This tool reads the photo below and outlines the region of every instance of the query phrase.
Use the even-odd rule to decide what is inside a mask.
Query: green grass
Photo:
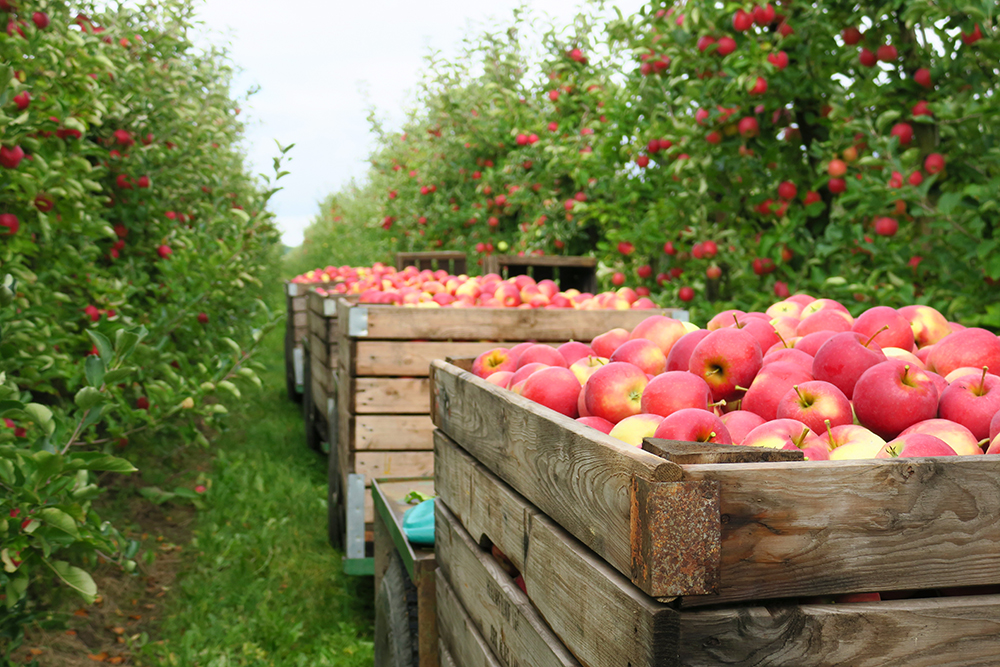
[[[266,388],[256,396],[249,396],[242,414],[232,415],[231,430],[213,441],[214,460],[211,464],[205,510],[198,513],[192,543],[184,549],[189,555],[160,626],[159,641],[137,650],[137,664],[191,667],[372,665],[373,592],[370,578],[353,578],[342,574],[341,556],[328,545],[326,533],[326,459],[306,449],[301,407],[288,400],[285,390],[281,331],[275,331],[265,344],[260,359],[268,368],[261,376]]]

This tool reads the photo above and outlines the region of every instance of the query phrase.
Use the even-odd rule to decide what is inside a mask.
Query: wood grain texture
[[[315,339],[310,340],[310,365],[311,377],[314,382],[318,382],[326,391],[325,393],[330,394],[335,390],[336,386],[333,375],[334,371],[325,364],[317,355],[311,353],[316,349],[317,345]]]
[[[351,448],[357,450],[431,450],[433,446],[433,436],[434,426],[428,415],[357,415],[349,417],[354,421],[353,430],[354,438]]]
[[[665,665],[676,655],[678,635],[677,612],[645,595],[626,578],[546,517],[440,432],[437,437],[435,483],[440,499],[474,542],[495,544],[522,573],[531,602],[561,641],[583,665],[616,667]]]
[[[306,298],[304,295],[302,296],[293,297],[290,299],[291,303],[291,310],[294,312],[301,312],[307,310]]]
[[[370,486],[372,479],[386,477],[428,477],[433,475],[434,465],[433,451],[374,452],[370,451],[352,452],[353,464],[353,472],[364,475],[366,486]]]
[[[479,548],[442,503],[435,503],[435,549],[440,570],[451,585],[453,591],[473,622],[501,661],[508,665],[520,664],[535,667],[568,667],[581,665],[552,632],[532,606],[527,597],[493,557]]]
[[[431,309],[365,304],[367,312],[367,333],[362,337],[374,340],[445,340],[464,341],[503,340],[515,335],[529,339],[544,341],[563,341],[576,340],[590,343],[593,338],[615,327],[631,329],[648,317],[661,314],[670,315],[673,310],[606,310],[594,311],[551,309],[497,309],[477,308],[457,309],[447,308]],[[339,326],[343,335],[348,335],[349,315],[338,303]]]
[[[645,438],[642,444],[642,449],[679,465],[723,463],[738,463],[772,461],[801,461],[805,459],[802,450],[787,450],[708,443],[678,441],[655,438]]]
[[[1000,456],[987,456],[884,460],[694,465],[683,467],[686,481],[712,481],[720,484],[722,537],[720,595],[684,598],[684,605],[714,604],[729,601],[854,592],[1000,583]]]
[[[777,605],[683,612],[680,665],[711,665],[827,667],[984,667],[997,665],[1000,658],[1000,596],[974,596],[828,605]]]
[[[531,663],[502,663],[498,661],[455,594],[439,568],[436,572],[437,610],[438,634],[445,651],[457,667],[531,667]]]
[[[308,322],[307,316],[307,312],[296,312],[292,317],[292,321],[295,327],[306,327]]]
[[[347,397],[347,403],[353,403],[351,411],[357,414],[429,414],[429,401],[430,383],[428,378],[351,378],[345,376],[343,379],[349,387]]]
[[[487,259],[491,268],[488,272],[498,273],[495,267],[502,268],[508,266],[532,266],[555,267],[597,268],[597,259],[593,257],[575,256],[552,256],[548,255],[542,256],[492,255]]]
[[[332,370],[338,369],[338,344],[329,342],[314,333],[310,332],[310,348],[315,360],[322,366]]]
[[[518,343],[508,342],[457,342],[413,341],[399,342],[356,339],[353,360],[352,374],[356,376],[396,376],[425,377],[429,375],[429,364],[435,359],[444,359],[449,356],[475,357],[484,352],[499,347],[510,347]]]
[[[631,512],[630,495],[632,478],[638,476],[653,481],[677,481],[682,474],[679,466],[610,437],[441,361],[432,363],[434,387],[432,414],[435,425],[519,493],[624,574],[631,575]]]
[[[439,637],[438,641],[439,659],[439,667],[459,667],[452,657],[448,649]]]

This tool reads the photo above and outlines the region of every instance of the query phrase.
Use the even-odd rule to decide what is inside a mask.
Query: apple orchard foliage
[[[38,404],[54,414],[46,427],[15,410],[11,429],[0,429],[3,461],[46,459],[51,479],[0,465],[0,511],[6,516],[35,517],[44,528],[50,507],[62,507],[62,536],[81,534],[97,518],[73,494],[95,482],[74,461],[86,452],[127,452],[128,442],[154,434],[207,444],[195,422],[209,423],[227,411],[223,402],[241,396],[237,382],[260,384],[248,360],[261,333],[275,322],[259,299],[261,279],[273,265],[279,237],[264,207],[273,190],[261,186],[247,172],[238,142],[243,130],[229,88],[231,70],[222,52],[197,52],[187,36],[193,11],[184,3],[165,0],[137,8],[104,11],[63,3],[0,2],[0,17],[8,28],[0,37],[0,273],[16,278],[10,311],[4,318],[0,357],[14,401]],[[1,577],[10,607],[24,595],[29,574],[42,574],[54,548],[69,543],[47,540],[11,519],[2,542],[18,547],[21,563],[7,562]],[[31,15],[43,9],[49,21],[43,28]],[[92,554],[95,542],[70,542]],[[96,373],[97,353],[109,375]],[[57,476],[71,469],[74,474],[56,485]],[[128,364],[110,376],[128,351]],[[101,548],[124,548],[119,541]]]
[[[928,303],[971,323],[1000,327],[995,281],[1000,280],[1000,254],[995,252],[1000,176],[998,73],[1000,54],[992,3],[939,2],[862,3],[715,4],[698,1],[676,4],[652,3],[639,13],[600,25],[582,15],[571,28],[542,36],[542,55],[531,54],[528,21],[519,17],[507,32],[480,37],[455,62],[431,61],[417,106],[400,134],[382,131],[368,179],[378,212],[350,222],[383,228],[397,249],[463,249],[478,257],[493,251],[599,255],[606,277],[624,271],[630,284],[651,286],[663,305],[679,305],[679,298],[705,313],[728,304],[759,308],[787,289],[819,292],[855,305]],[[330,228],[320,219],[306,238],[322,239]],[[716,243],[715,253],[696,244]]]

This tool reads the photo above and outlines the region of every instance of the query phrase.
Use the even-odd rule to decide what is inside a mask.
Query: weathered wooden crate
[[[307,332],[306,295],[309,285],[285,281],[286,307],[285,361],[286,371],[286,388],[290,398],[297,401],[301,399],[301,389],[304,380],[302,342]]]
[[[451,275],[467,274],[467,257],[465,253],[460,251],[439,251],[437,252],[400,252],[396,254],[396,269],[401,271],[408,266],[414,266],[421,270],[445,270]]]
[[[484,273],[495,273],[505,278],[521,275],[529,275],[537,281],[548,279],[557,281],[563,290],[576,289],[582,292],[596,293],[598,288],[596,274],[597,258],[572,256],[536,256],[492,255],[487,257],[484,263]]]
[[[516,595],[481,594],[465,575],[454,575],[457,550],[448,545],[492,543],[505,552],[523,576],[532,608],[581,665],[994,665],[1000,652],[1000,595],[926,598],[851,604],[796,604],[797,598],[869,591],[913,590],[1000,583],[1000,457],[822,462],[719,463],[732,456],[698,447],[681,456],[686,443],[646,442],[650,449],[670,450],[679,464],[619,442],[438,360],[432,366],[436,453],[435,486],[441,503],[436,551],[439,565],[454,591],[481,596],[462,600],[484,637],[501,636],[521,664],[563,664],[520,651],[540,640],[523,634],[538,623],[509,619],[521,606]],[[454,522],[467,533],[466,543],[447,532]]]
[[[528,340],[565,342],[571,340],[587,341],[613,327],[632,328],[648,316],[663,313],[686,319],[685,311],[604,311],[493,309],[432,309],[349,303],[344,299],[337,302],[339,335],[335,426],[329,426],[331,449],[330,481],[332,508],[344,503],[350,475],[361,474],[367,487],[373,477],[420,476],[433,474],[433,425],[430,419],[429,368],[431,361],[451,356],[474,356],[499,345],[511,345]],[[370,523],[374,513],[367,493],[364,511],[366,525]],[[324,308],[334,301],[326,298]]]

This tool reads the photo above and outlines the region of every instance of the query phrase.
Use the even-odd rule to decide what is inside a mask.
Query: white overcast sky
[[[431,50],[454,55],[463,36],[496,19],[506,21],[514,8],[523,5],[552,16],[557,26],[569,25],[583,0],[492,0],[485,2],[474,0],[373,0],[365,1],[325,0],[204,0],[199,13],[214,42],[228,45],[234,62],[242,69],[233,94],[258,86],[261,90],[243,107],[248,121],[248,151],[255,171],[271,174],[276,140],[284,145],[295,143],[287,168],[292,173],[280,181],[284,188],[271,202],[286,245],[300,245],[303,231],[318,209],[317,202],[353,177],[363,177],[372,146],[366,118],[372,104],[389,128],[400,126],[424,66],[424,56]],[[644,4],[641,0],[614,0],[624,14],[634,13]]]

